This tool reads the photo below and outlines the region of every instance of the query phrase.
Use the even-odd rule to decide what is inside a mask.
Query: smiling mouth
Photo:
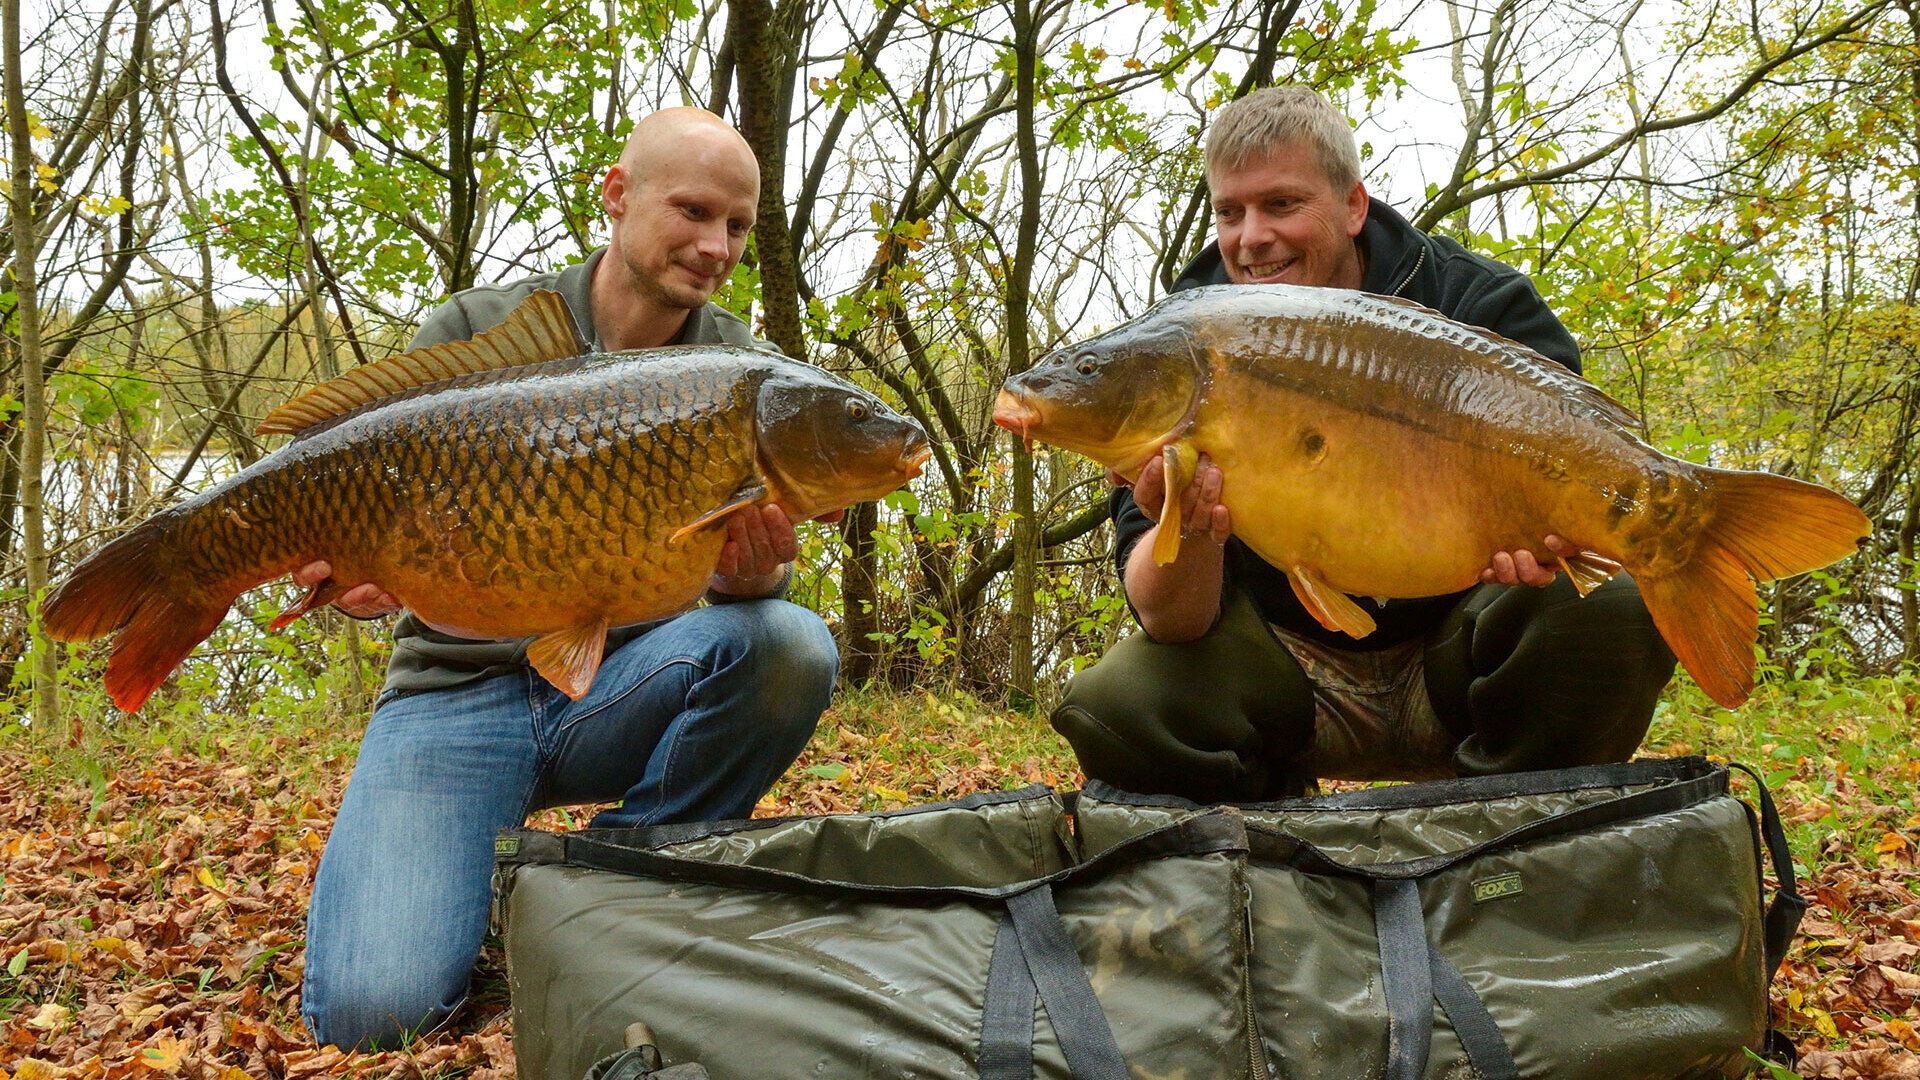
[[[1284,260],[1258,264],[1242,264],[1243,269],[1251,278],[1264,278],[1273,276],[1281,272],[1293,263],[1293,259]]]

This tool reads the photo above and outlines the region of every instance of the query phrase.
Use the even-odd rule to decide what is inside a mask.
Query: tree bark
[[[728,42],[732,45],[740,107],[739,129],[759,161],[761,180],[757,218],[754,231],[762,288],[763,319],[767,338],[796,360],[809,359],[800,316],[799,279],[785,197],[785,169],[790,101],[796,65],[795,23],[804,0],[790,0],[777,6],[765,0],[736,0],[729,4]]]
[[[49,732],[60,713],[57,657],[40,619],[40,605],[50,582],[44,518],[44,465],[47,413],[41,319],[38,291],[37,264],[41,239],[34,195],[38,188],[21,68],[21,0],[0,0],[0,60],[4,60],[4,83],[11,172],[9,195],[13,245],[13,286],[20,362],[22,447],[20,489],[33,680],[33,715],[36,728]],[[77,713],[68,732],[70,743],[78,745],[81,735]]]
[[[1006,294],[1006,320],[1009,374],[1018,374],[1031,366],[1029,295],[1037,244],[1041,207],[1041,173],[1036,129],[1036,100],[1038,20],[1031,0],[1015,0],[1013,18],[1015,61],[1016,139],[1022,188],[1018,226]],[[1023,443],[1015,443],[1013,467],[1013,559],[1010,606],[1011,637],[1011,688],[1030,702],[1035,692],[1034,609],[1038,573],[1039,523],[1036,509],[1033,458]]]

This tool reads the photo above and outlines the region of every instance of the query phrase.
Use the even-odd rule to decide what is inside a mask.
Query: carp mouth
[[[995,424],[1019,435],[1027,451],[1031,453],[1033,442],[1032,429],[1039,426],[1043,418],[1040,410],[1022,396],[1011,390],[1002,389],[996,399],[992,419]]]
[[[916,478],[922,474],[925,464],[933,454],[931,443],[923,439],[902,451],[900,468],[904,481]]]

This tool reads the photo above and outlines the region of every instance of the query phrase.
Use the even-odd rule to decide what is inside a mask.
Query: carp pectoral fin
[[[604,617],[591,623],[579,625],[552,632],[534,639],[528,646],[527,659],[539,674],[571,699],[579,700],[590,688],[602,659],[609,623]]]
[[[1362,638],[1373,632],[1377,625],[1372,617],[1346,594],[1328,584],[1318,571],[1310,567],[1295,565],[1287,569],[1288,580],[1305,608],[1323,627],[1344,632],[1353,638]]]
[[[1152,554],[1157,565],[1168,565],[1177,558],[1181,544],[1183,523],[1183,494],[1196,475],[1198,454],[1190,443],[1180,441],[1165,445],[1162,449],[1164,492],[1161,516]]]
[[[737,491],[734,496],[725,503],[678,530],[669,539],[669,543],[673,543],[718,521],[739,510],[757,503],[769,493],[764,484],[756,482]]]
[[[349,590],[329,577],[313,585],[305,595],[282,611],[269,625],[269,631],[279,631],[309,612],[332,602]]]
[[[1559,565],[1568,575],[1579,596],[1584,597],[1621,571],[1622,564],[1588,549],[1558,557]]]

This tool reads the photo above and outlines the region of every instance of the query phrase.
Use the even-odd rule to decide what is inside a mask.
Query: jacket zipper
[[[1415,264],[1393,289],[1390,295],[1400,296],[1413,277],[1424,265],[1426,249],[1424,243],[1417,253]]]

